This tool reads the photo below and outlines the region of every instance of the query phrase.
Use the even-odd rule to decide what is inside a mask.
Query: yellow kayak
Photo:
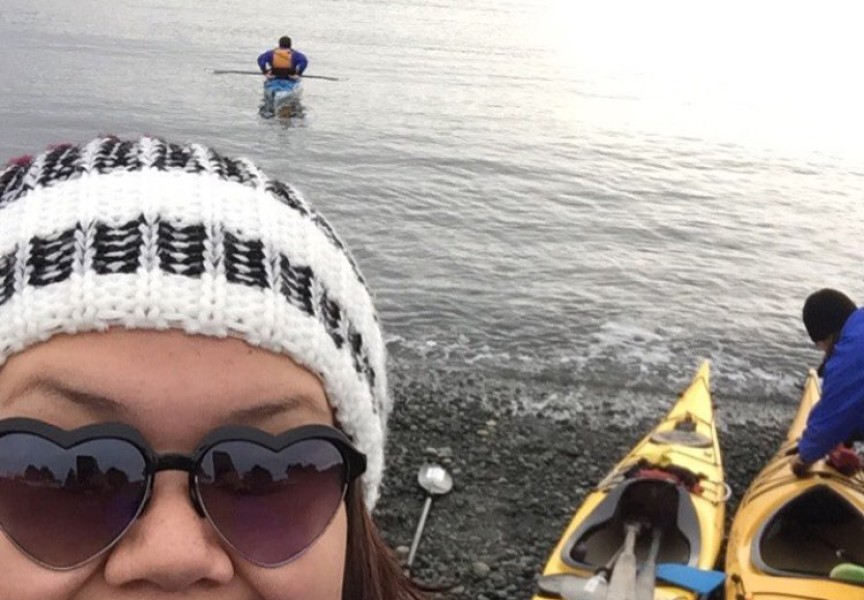
[[[733,523],[728,542],[726,566],[726,600],[864,600],[864,586],[831,579],[830,572],[841,563],[864,565],[864,476],[859,472],[851,476],[843,475],[823,461],[816,463],[806,478],[798,479],[791,471],[792,452],[804,430],[809,412],[821,396],[817,375],[811,370],[807,379],[798,413],[780,450],[754,480],[742,501]]]
[[[727,489],[725,485],[709,384],[709,364],[706,360],[700,367],[693,380],[664,419],[623,458],[586,498],[565,530],[544,569],[534,600],[563,597],[557,582],[568,580],[583,582],[590,588],[605,566],[611,566],[611,579],[615,579],[615,559],[625,545],[626,533],[634,523],[640,526],[635,549],[635,563],[641,566],[648,557],[651,544],[655,537],[660,541],[655,563],[676,563],[706,569],[713,568],[718,558],[723,535]],[[696,598],[696,593],[657,582],[653,597],[657,600],[690,600]]]

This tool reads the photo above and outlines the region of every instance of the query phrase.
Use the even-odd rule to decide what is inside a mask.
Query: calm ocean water
[[[804,296],[820,286],[837,286],[864,302],[861,264],[864,228],[864,95],[855,66],[864,49],[853,8],[812,13],[778,3],[760,8],[730,2],[717,12],[683,3],[582,4],[562,0],[410,0],[308,0],[258,3],[118,0],[4,0],[0,23],[0,162],[59,141],[84,141],[99,133],[147,134],[211,144],[226,153],[246,156],[299,187],[347,239],[377,294],[394,364],[418,377],[433,369],[471,370],[521,386],[518,402],[534,410],[583,408],[599,397],[622,404],[668,401],[704,357],[713,359],[716,396],[743,405],[792,407],[807,366],[818,362],[798,319]],[[308,73],[342,78],[340,82],[306,79],[302,117],[285,122],[259,119],[260,77],[212,74],[212,69],[255,69],[255,57],[287,32],[310,58]]]

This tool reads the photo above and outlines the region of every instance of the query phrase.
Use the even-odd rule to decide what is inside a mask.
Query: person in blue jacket
[[[806,299],[803,310],[803,320],[809,336],[825,356],[819,372],[823,377],[822,396],[809,415],[805,430],[798,444],[798,455],[791,466],[796,475],[804,476],[812,464],[826,455],[839,445],[859,436],[864,429],[864,308],[858,308],[848,296],[836,290],[826,288],[813,293]]]
[[[279,40],[277,48],[262,53],[257,59],[258,65],[262,73],[269,78],[282,79],[296,79],[303,74],[308,65],[308,59],[303,53],[292,48],[292,39],[287,36],[282,36]]]

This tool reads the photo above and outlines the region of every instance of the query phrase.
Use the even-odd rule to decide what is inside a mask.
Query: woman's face
[[[252,347],[239,340],[188,336],[180,332],[114,331],[57,337],[12,357],[0,370],[0,418],[31,417],[68,429],[96,422],[121,421],[138,428],[157,452],[192,452],[206,433],[225,424],[247,424],[275,434],[305,424],[334,424],[321,381],[289,358]],[[284,566],[270,569],[252,565],[223,544],[209,522],[199,517],[189,499],[188,476],[180,471],[159,472],[148,507],[117,545],[101,557],[71,571],[52,571],[30,560],[0,533],[0,597],[22,600],[130,600],[139,599],[276,600],[303,599],[336,600],[341,597],[347,535],[347,521],[344,502],[325,532],[306,552]]]

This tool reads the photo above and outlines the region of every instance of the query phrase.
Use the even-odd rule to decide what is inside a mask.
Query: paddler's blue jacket
[[[301,52],[291,48],[292,64],[298,75],[302,75],[308,65],[308,58]],[[261,71],[264,72],[273,64],[274,52],[277,49],[271,49],[259,55],[257,62]]]
[[[848,317],[832,353],[824,365],[823,386],[821,399],[817,402],[808,419],[805,431],[798,445],[800,459],[806,463],[811,463],[825,456],[839,444],[864,431],[864,308],[859,308]]]

